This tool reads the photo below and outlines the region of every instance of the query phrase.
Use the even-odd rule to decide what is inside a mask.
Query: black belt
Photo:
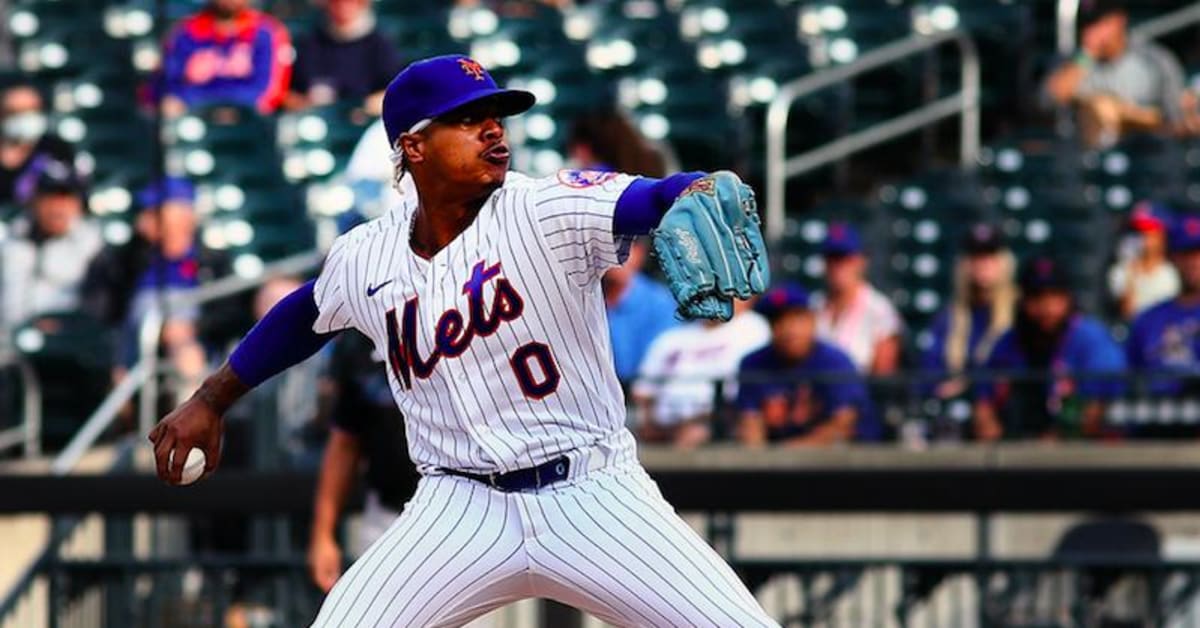
[[[463,477],[480,482],[503,492],[515,492],[538,489],[566,479],[569,473],[570,461],[566,456],[561,456],[538,466],[500,473],[481,474],[445,468],[439,468],[439,472],[448,475]]]

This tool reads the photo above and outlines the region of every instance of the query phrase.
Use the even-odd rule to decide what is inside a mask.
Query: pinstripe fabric
[[[393,367],[389,382],[405,418],[411,456],[423,473],[442,466],[477,472],[507,471],[533,466],[625,431],[625,401],[613,370],[600,277],[606,269],[623,261],[629,243],[611,232],[615,203],[633,177],[611,174],[585,188],[555,177],[540,179],[517,177],[491,195],[472,224],[429,261],[412,253],[408,240],[416,204],[411,202],[340,237],[334,245],[313,291],[320,315],[313,328],[321,333],[354,327],[372,339],[381,355],[389,352],[389,315],[400,321],[408,303],[415,299],[413,346],[398,342],[419,360],[436,360],[427,376],[414,370],[408,387]],[[492,309],[502,280],[519,296],[523,310],[516,318],[499,323],[491,333],[474,333],[460,356],[438,356],[437,331],[444,315],[456,311],[464,328],[471,323],[471,298],[465,291],[480,267],[495,271],[483,281],[479,300],[485,313]],[[531,392],[515,370],[522,366],[535,384],[551,382],[551,369],[558,375],[555,388]],[[545,352],[514,365],[514,352],[535,343]]]
[[[408,240],[416,206],[411,202],[338,238],[313,290],[320,315],[313,329],[325,332],[353,327],[363,332],[388,359],[390,388],[405,417],[410,454],[425,477],[401,516],[336,584],[314,624],[322,628],[457,626],[496,607],[527,597],[550,597],[587,610],[614,624],[633,626],[774,626],[733,573],[672,511],[637,464],[635,441],[625,426],[625,402],[614,371],[600,279],[606,269],[622,262],[630,243],[612,232],[614,205],[633,178],[612,173],[565,172],[545,179],[514,178],[490,196],[473,223],[430,260],[413,254]],[[504,494],[467,479],[436,474],[441,467],[485,473],[528,468],[565,454],[572,461],[569,480],[534,493]]]
[[[335,585],[316,620],[315,628],[403,628],[459,626],[508,603],[532,597],[550,598],[580,608],[616,626],[684,627],[745,627],[776,626],[728,566],[674,512],[638,465],[628,464],[536,492],[506,494],[466,479],[449,476],[423,477],[416,496],[393,525]]]

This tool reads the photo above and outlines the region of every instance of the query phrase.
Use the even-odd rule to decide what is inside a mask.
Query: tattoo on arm
[[[240,380],[227,361],[221,368],[205,380],[204,384],[195,392],[194,397],[208,406],[219,415],[223,415],[234,403],[248,392],[250,388]]]

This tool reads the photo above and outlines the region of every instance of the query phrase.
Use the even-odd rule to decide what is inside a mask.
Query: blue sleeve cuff
[[[626,189],[619,198],[614,211],[613,230],[615,234],[626,236],[646,235],[658,225],[662,217],[678,197],[691,183],[706,175],[702,172],[687,172],[669,176],[663,179],[645,178],[635,179]]]
[[[229,359],[230,367],[242,382],[250,387],[254,387],[288,368],[309,358],[322,348],[336,333],[318,334],[312,330],[319,313],[313,294],[314,281],[309,281],[279,302],[254,327],[234,350]]]

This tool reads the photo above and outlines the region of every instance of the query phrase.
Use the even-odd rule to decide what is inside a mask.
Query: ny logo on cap
[[[472,76],[478,81],[484,81],[485,71],[479,63],[472,59],[463,58],[458,60],[459,65],[467,75]]]

